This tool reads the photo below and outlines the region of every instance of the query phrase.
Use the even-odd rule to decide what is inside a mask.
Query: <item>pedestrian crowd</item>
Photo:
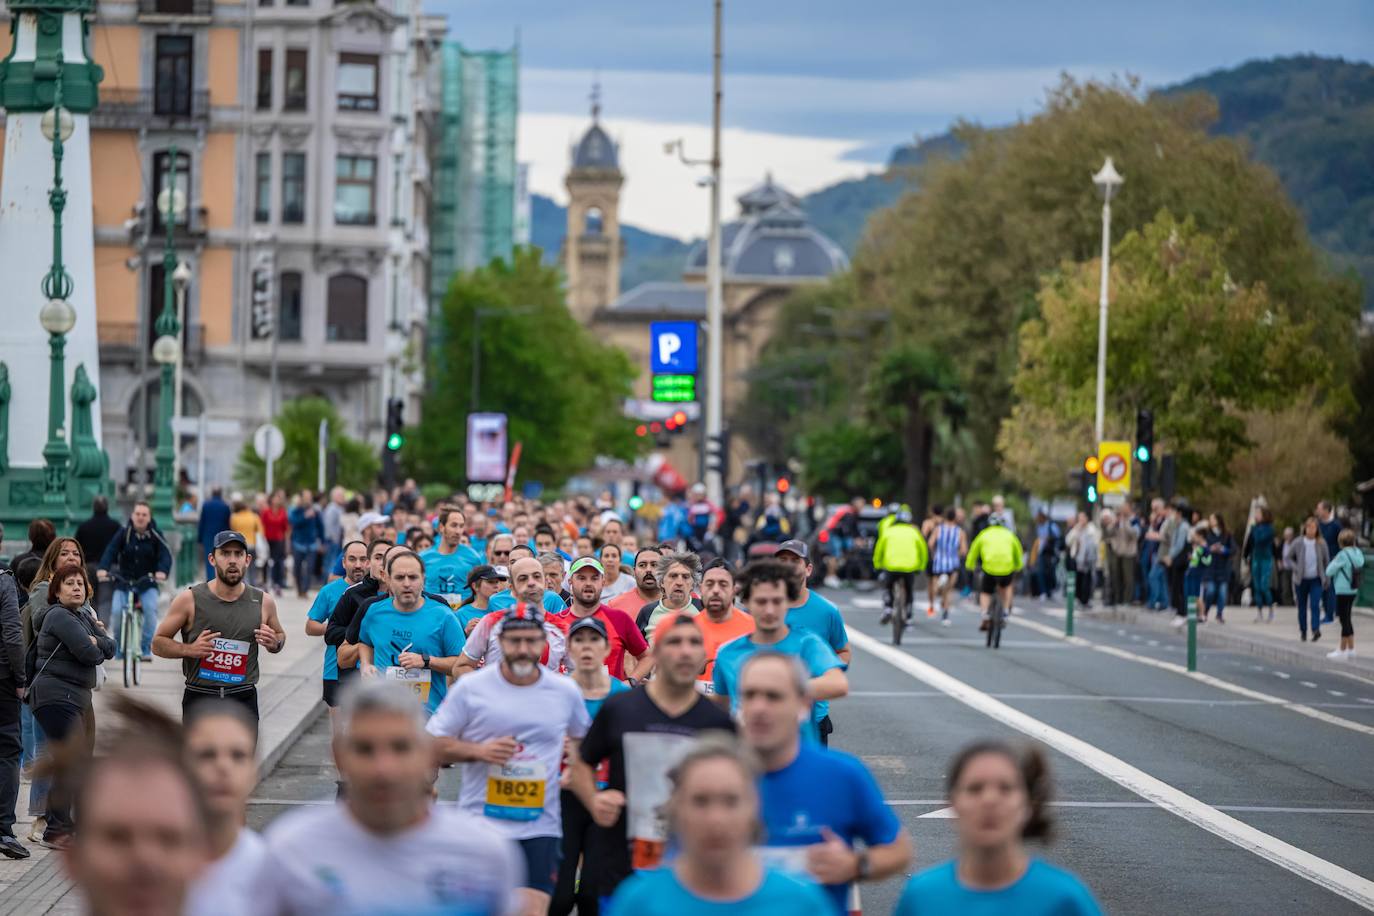
[[[166,576],[163,538],[137,506],[127,525],[106,530],[92,578],[80,539],[52,537],[0,578],[0,623],[28,621],[39,664],[10,652],[0,668],[0,738],[28,708],[49,749],[33,770],[45,789],[42,843],[61,850],[85,898],[112,912],[303,914],[347,913],[564,914],[848,913],[859,905],[859,885],[912,873],[914,846],[864,762],[829,745],[843,730],[852,650],[837,606],[810,588],[820,557],[769,514],[771,500],[738,522],[761,537],[725,535],[729,516],[694,489],[683,503],[686,521],[645,540],[603,498],[480,504],[459,497],[428,507],[412,481],[393,493],[272,496],[262,501],[212,495],[200,509],[208,580],[177,592],[159,617],[155,586]],[[1036,749],[978,742],[944,770],[957,842],[955,859],[911,876],[894,911],[901,914],[988,912],[1092,914],[1100,909],[1079,879],[1035,856],[1025,842],[1050,834],[1046,761]],[[260,837],[243,824],[256,776],[259,657],[286,645],[273,594],[289,585],[314,596],[305,628],[324,653],[322,696],[330,711],[338,802],[286,813]],[[181,721],[121,696],[95,755],[92,695],[104,660],[144,648],[117,645],[98,609],[97,582],[124,582],[147,614],[151,654],[179,661],[185,678]],[[5,747],[0,772],[0,853],[29,855],[12,833],[21,757]],[[1019,547],[986,536],[955,545],[936,531],[935,554],[981,553],[985,573]],[[462,776],[456,799],[437,799],[437,769],[452,767]],[[984,526],[1014,532],[1010,510],[994,503]],[[716,548],[767,538],[767,557]]]

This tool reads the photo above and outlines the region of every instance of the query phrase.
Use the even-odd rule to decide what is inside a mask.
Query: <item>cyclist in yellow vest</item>
[[[993,516],[988,525],[974,539],[969,549],[965,564],[968,570],[975,571],[981,561],[983,574],[979,600],[984,616],[979,630],[987,630],[990,601],[995,589],[1005,613],[1010,613],[1015,574],[1024,567],[1022,545],[1015,533],[1003,525],[999,516]]]
[[[911,601],[914,594],[916,574],[926,568],[929,557],[927,544],[919,529],[913,523],[911,512],[903,507],[883,520],[892,522],[882,526],[874,549],[873,567],[886,579],[884,610],[879,624],[889,623],[892,614],[894,585],[899,580],[905,581],[907,601],[905,612],[909,620],[911,616]]]

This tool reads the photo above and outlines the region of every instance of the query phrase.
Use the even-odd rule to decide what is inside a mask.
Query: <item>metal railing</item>
[[[159,93],[154,89],[99,89],[99,104],[90,114],[92,127],[133,129],[144,126],[170,127],[180,123],[193,123],[207,120],[210,112],[209,90],[198,90],[183,92]]]
[[[140,322],[101,321],[97,323],[98,340],[101,358],[112,363],[136,364],[139,357]],[[183,328],[182,341],[186,363],[192,366],[198,365],[204,359],[205,349],[204,338],[206,326],[202,323],[190,323]],[[147,342],[147,348],[151,352],[152,342],[151,338]],[[153,364],[150,352],[149,363]]]
[[[210,17],[213,6],[213,0],[139,0],[138,7],[139,17]]]

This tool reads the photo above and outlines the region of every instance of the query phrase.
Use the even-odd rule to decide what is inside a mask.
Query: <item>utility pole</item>
[[[707,310],[708,337],[705,417],[705,432],[707,441],[718,441],[723,429],[723,302],[720,213],[721,183],[722,35],[722,16],[723,0],[714,0],[713,85],[712,142],[710,189],[710,207],[707,270],[708,297]],[[705,469],[704,481],[709,500],[719,507],[724,503],[723,467],[709,464]]]

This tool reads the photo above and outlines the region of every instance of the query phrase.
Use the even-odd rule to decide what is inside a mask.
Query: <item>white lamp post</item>
[[[1106,363],[1108,311],[1108,287],[1110,260],[1110,240],[1111,200],[1116,190],[1125,181],[1114,167],[1112,158],[1108,156],[1100,170],[1093,177],[1093,183],[1103,192],[1101,273],[1099,304],[1099,334],[1096,391],[1095,432],[1096,441],[1094,447],[1104,439]]]

